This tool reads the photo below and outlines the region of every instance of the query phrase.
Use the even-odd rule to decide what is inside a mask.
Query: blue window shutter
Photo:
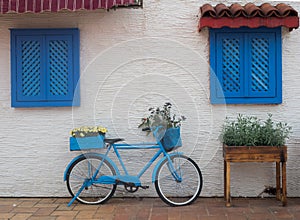
[[[249,57],[247,64],[247,75],[246,79],[248,80],[247,87],[247,93],[249,93],[244,96],[253,97],[276,97],[276,64],[275,59],[276,55],[275,44],[275,33],[249,33],[246,39],[247,43],[247,48],[246,53]]]
[[[79,63],[79,30],[75,28],[73,29],[11,29],[11,100],[12,107],[37,107],[80,106],[79,78],[79,72],[80,68]]]
[[[244,43],[242,35],[234,35],[226,33],[221,33],[217,35],[217,61],[216,72],[222,91],[218,90],[217,92],[217,96],[220,97],[224,96],[228,98],[233,97],[240,97],[244,92],[244,79],[243,75],[244,63],[244,56],[243,51]]]
[[[46,92],[47,96],[47,100],[72,100],[73,96],[74,85],[73,80],[73,66],[72,35],[55,35],[46,37],[47,59],[47,81],[46,86],[47,90]]]
[[[249,28],[230,29],[230,28],[210,29],[210,51],[211,79],[210,84],[211,104],[278,104],[282,103],[282,70],[281,27],[277,28],[259,28],[255,29]],[[240,46],[239,50],[235,49]]]
[[[16,80],[17,91],[16,96],[17,96],[16,101],[40,101],[45,99],[45,93],[44,89],[45,78],[43,73],[44,69],[44,60],[43,56],[44,50],[43,38],[39,36],[18,36],[16,40],[16,75],[15,74]]]

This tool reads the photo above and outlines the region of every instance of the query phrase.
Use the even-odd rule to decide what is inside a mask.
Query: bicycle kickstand
[[[75,201],[82,191],[86,186],[85,182],[84,185],[83,183],[80,189],[79,189],[77,193],[68,204],[67,206],[70,207],[74,201]]]

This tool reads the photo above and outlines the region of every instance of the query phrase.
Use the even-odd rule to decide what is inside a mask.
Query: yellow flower
[[[82,127],[74,128],[74,129],[70,131],[70,135],[74,137],[84,137],[95,136],[99,134],[97,133],[103,133],[104,135],[107,131],[108,130],[104,127],[100,126],[80,126]]]
[[[106,133],[107,131],[107,129],[103,127],[99,126],[98,127],[98,131],[102,133]]]

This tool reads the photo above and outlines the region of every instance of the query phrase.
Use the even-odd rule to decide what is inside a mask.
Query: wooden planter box
[[[287,151],[287,147],[285,146],[276,147],[270,146],[231,146],[223,145],[224,169],[224,195],[226,202],[226,206],[231,206],[230,187],[230,162],[276,162],[276,198],[282,201],[283,206],[285,206],[287,202],[286,197],[286,173]],[[282,185],[282,190],[280,189]]]

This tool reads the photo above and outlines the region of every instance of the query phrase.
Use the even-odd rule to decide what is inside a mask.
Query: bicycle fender
[[[73,158],[72,160],[67,166],[64,172],[64,181],[66,181],[67,177],[67,172],[72,164],[78,159],[82,157],[84,157],[92,155],[98,156],[104,158],[105,156],[105,155],[97,153],[89,152],[90,153],[86,153],[76,156],[78,157]],[[117,175],[121,174],[120,173],[119,169],[118,168],[114,162],[108,157],[106,157],[105,160],[111,164],[115,170]]]
[[[156,176],[157,176],[158,169],[162,163],[166,160],[167,160],[167,158],[165,155],[164,157],[160,159],[158,163],[156,164],[152,174],[152,182],[153,184],[156,180]],[[168,155],[171,157],[177,155],[183,155],[183,153],[181,152],[175,152]]]

